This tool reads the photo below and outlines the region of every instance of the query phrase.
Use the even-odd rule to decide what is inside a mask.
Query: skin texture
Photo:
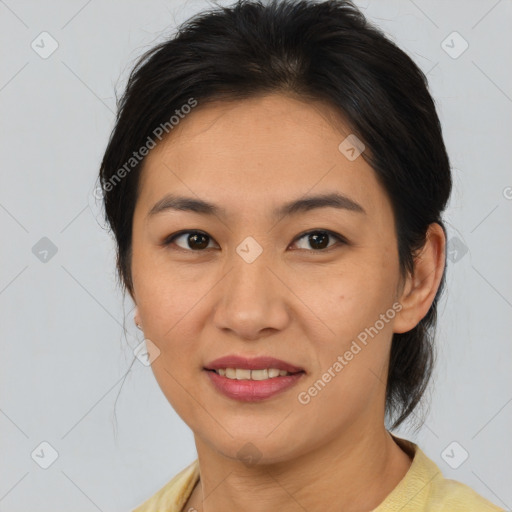
[[[137,307],[135,319],[142,327],[145,335],[161,352],[152,364],[154,376],[169,402],[194,433],[200,468],[201,479],[183,510],[195,509],[210,512],[225,510],[307,512],[331,510],[366,511],[378,506],[405,475],[412,461],[394,441],[384,427],[385,386],[392,333],[409,331],[426,315],[439,285],[444,267],[445,237],[439,224],[430,225],[426,245],[415,261],[415,274],[402,281],[399,273],[397,243],[391,204],[372,169],[361,156],[350,162],[338,148],[350,131],[327,105],[300,101],[278,93],[241,101],[198,106],[146,157],[133,222],[132,296]],[[229,354],[250,356],[269,355],[289,362],[307,371],[296,386],[261,403],[244,403],[227,398],[216,391],[202,367],[214,359]],[[351,345],[359,333],[374,324],[396,302],[402,307],[306,406],[296,396],[313,385]],[[289,201],[335,190],[362,205],[367,214],[329,207],[274,219],[271,210]],[[227,216],[208,216],[186,211],[168,211],[147,217],[154,204],[169,192],[205,200],[226,208]],[[185,229],[206,232],[208,248],[198,249],[183,236],[167,247],[161,243],[172,234]],[[347,244],[328,238],[329,250],[316,248],[303,233],[310,230],[329,230],[346,238]],[[249,264],[235,250],[247,236],[252,236],[264,251]],[[249,467],[236,454],[250,442],[256,447],[259,459]]]

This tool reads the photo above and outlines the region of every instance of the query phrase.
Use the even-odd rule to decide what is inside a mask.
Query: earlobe
[[[140,317],[137,306],[135,308],[134,321],[136,326],[141,330],[142,330],[142,326],[141,324]]]
[[[402,333],[410,331],[423,319],[428,312],[434,300],[442,278],[445,266],[445,247],[446,241],[443,228],[437,223],[431,223],[428,229],[425,244],[414,260],[414,274],[407,276],[405,285],[399,299],[403,309],[395,316],[394,333]]]

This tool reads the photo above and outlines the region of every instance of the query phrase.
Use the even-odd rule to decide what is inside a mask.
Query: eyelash
[[[348,242],[345,238],[338,234],[329,230],[321,229],[317,229],[308,231],[297,236],[292,243],[293,243],[311,234],[325,234],[337,240],[338,244],[348,245]],[[197,234],[204,235],[213,241],[213,238],[204,232],[196,230],[184,230],[171,235],[165,239],[162,243],[163,246],[168,247],[173,243],[175,239],[183,235],[190,234]],[[335,244],[331,246],[323,249],[314,250],[316,249],[307,250],[309,249],[298,249],[301,250],[305,250],[309,252],[320,253],[326,253],[338,246]],[[206,252],[207,249],[198,250],[184,249],[178,246],[178,250],[189,252]]]

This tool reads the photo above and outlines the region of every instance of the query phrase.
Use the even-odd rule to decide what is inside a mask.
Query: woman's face
[[[276,94],[229,104],[219,103],[201,108],[200,104],[146,157],[133,222],[133,295],[145,337],[161,351],[151,366],[164,395],[202,443],[228,458],[254,457],[268,462],[287,461],[344,435],[361,435],[382,426],[388,358],[392,335],[399,317],[399,266],[392,207],[372,168],[343,142],[351,132],[328,121],[329,108],[322,104],[308,104]],[[283,377],[272,377],[271,381],[241,382],[230,380],[227,385],[238,398],[219,391],[207,366],[216,359],[231,355],[253,358],[267,355],[303,369],[303,373],[283,379],[291,385],[268,397],[268,387],[281,388]],[[214,213],[167,207],[151,214],[153,207],[169,194],[207,202],[218,208]],[[339,193],[338,206],[299,207],[276,214],[291,202]],[[201,232],[182,234],[165,246],[171,235],[184,231]],[[216,381],[226,382],[227,377],[216,376]]]

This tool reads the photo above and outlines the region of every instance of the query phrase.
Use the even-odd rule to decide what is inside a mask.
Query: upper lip
[[[263,356],[251,358],[234,355],[229,355],[213,360],[204,367],[208,370],[213,370],[229,368],[250,369],[248,370],[268,369],[273,368],[286,371],[290,373],[295,373],[303,371],[303,369],[292,364],[269,356]]]

